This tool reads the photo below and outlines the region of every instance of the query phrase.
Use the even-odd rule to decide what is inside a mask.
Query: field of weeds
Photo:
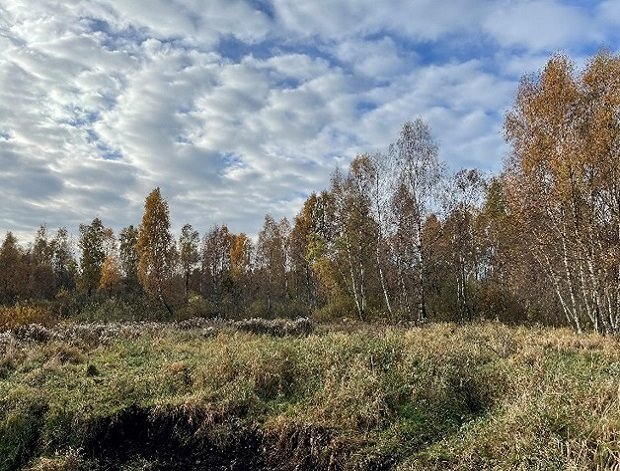
[[[89,324],[17,327],[0,335],[0,470],[225,470],[280,470],[575,469],[613,469],[620,461],[620,346],[616,339],[574,334],[567,330],[507,327],[496,323],[462,326],[441,324],[410,328],[361,325],[314,326],[308,319],[293,321],[243,321],[193,320],[176,323]]]

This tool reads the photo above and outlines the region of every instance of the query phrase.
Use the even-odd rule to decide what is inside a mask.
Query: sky
[[[497,173],[508,150],[502,135],[503,117],[514,101],[521,75],[540,71],[552,53],[563,52],[582,65],[601,47],[617,53],[620,42],[620,0],[595,1],[439,0],[0,0],[0,232],[11,231],[27,239],[44,222],[51,230],[64,225],[72,232],[95,217],[116,230],[140,222],[145,195],[158,185],[169,204],[174,231],[187,222],[202,232],[225,222],[233,232],[258,233],[265,214],[293,218],[309,193],[325,188],[335,167],[345,167],[357,153],[382,151],[395,140],[404,121],[422,118],[431,126],[442,159],[451,171],[470,166]]]

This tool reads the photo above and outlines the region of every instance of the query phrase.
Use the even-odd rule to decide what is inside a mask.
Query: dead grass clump
[[[283,470],[320,470],[331,471],[345,469],[352,451],[362,445],[360,438],[351,436],[344,436],[333,429],[317,424],[282,420],[268,425],[265,435],[265,459],[266,469]]]
[[[55,343],[46,345],[43,351],[44,355],[48,358],[47,366],[59,366],[67,364],[72,364],[74,365],[83,363],[85,361],[83,352],[74,346],[61,343]]]
[[[30,342],[45,343],[57,337],[56,333],[52,330],[40,324],[36,324],[21,324],[16,326],[12,329],[12,333],[16,339],[23,341]]]
[[[57,454],[53,457],[47,457],[38,459],[27,471],[87,471],[92,470],[92,463],[87,462],[81,455],[79,450],[71,449],[63,454]]]
[[[301,387],[308,379],[308,374],[303,370],[297,341],[290,342],[268,337],[258,338],[249,334],[234,333],[232,337],[228,334],[221,334],[211,339],[205,346],[210,351],[195,375],[195,387],[206,392],[213,400],[224,401],[232,400],[253,403],[260,401],[280,400],[289,399],[298,394],[302,394]]]
[[[236,329],[257,334],[265,334],[277,337],[289,336],[306,336],[311,334],[314,330],[314,325],[311,319],[307,318],[299,318],[295,320],[279,319],[270,320],[261,318],[253,318],[236,322],[233,325]]]
[[[323,417],[334,423],[353,429],[367,431],[376,428],[383,428],[394,416],[394,410],[389,400],[389,392],[382,381],[381,374],[373,370],[366,358],[360,357],[349,362],[346,368],[333,368],[325,372],[322,379],[323,386],[314,399],[313,415],[317,417]]]
[[[294,393],[299,382],[305,380],[300,375],[297,356],[295,351],[290,348],[282,348],[260,353],[262,353],[256,364],[251,366],[250,373],[254,382],[256,393],[262,398],[267,400],[290,396]]]
[[[24,349],[19,346],[15,341],[3,343],[0,340],[0,380],[4,379],[21,364],[22,364],[26,356]]]
[[[167,379],[184,387],[186,387],[193,385],[192,370],[188,365],[183,362],[174,362],[164,365],[164,372]]]

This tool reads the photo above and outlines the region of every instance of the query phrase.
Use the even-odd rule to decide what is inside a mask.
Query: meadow
[[[463,325],[440,323],[416,327],[344,322],[317,325],[305,318],[295,321],[232,321],[193,319],[181,322],[96,323],[16,326],[0,334],[0,470],[105,470],[250,469],[281,470],[612,469],[620,463],[619,430],[620,349],[617,338],[544,327],[511,327],[494,322]]]

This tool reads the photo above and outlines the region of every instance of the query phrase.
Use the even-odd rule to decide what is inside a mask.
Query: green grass
[[[379,326],[323,327],[310,336],[279,338],[240,332],[228,327],[206,337],[200,330],[150,332],[133,339],[117,339],[106,345],[19,342],[0,349],[0,470],[154,469],[397,469],[401,470],[462,469],[608,469],[620,463],[620,349],[616,339],[574,334],[567,330],[509,327],[491,323],[462,327],[444,324],[412,329]]]

